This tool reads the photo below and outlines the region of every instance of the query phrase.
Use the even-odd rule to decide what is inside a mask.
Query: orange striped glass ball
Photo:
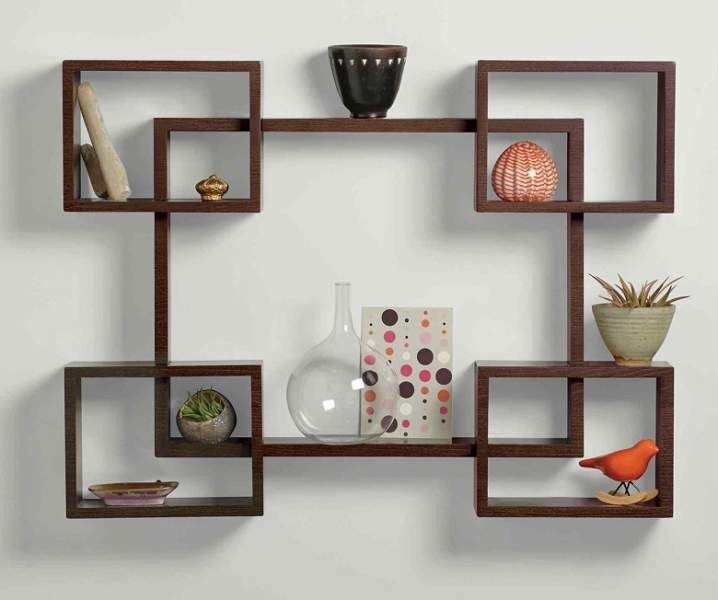
[[[511,145],[499,156],[492,173],[492,185],[496,194],[501,200],[515,202],[539,202],[547,200],[554,194],[558,185],[558,174],[555,162],[545,149],[533,142],[529,141],[521,141]]]

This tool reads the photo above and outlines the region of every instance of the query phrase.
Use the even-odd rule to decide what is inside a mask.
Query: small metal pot
[[[330,46],[327,50],[335,83],[343,103],[355,118],[384,118],[396,98],[401,80],[407,53],[406,46],[390,45],[359,44]]]

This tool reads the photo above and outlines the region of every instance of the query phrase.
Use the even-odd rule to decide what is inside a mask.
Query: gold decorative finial
[[[201,181],[196,184],[195,189],[200,195],[202,201],[214,201],[221,200],[224,195],[229,189],[229,184],[214,174],[211,174],[208,178]]]

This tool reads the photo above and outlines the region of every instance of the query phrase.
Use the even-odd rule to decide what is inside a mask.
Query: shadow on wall
[[[327,51],[313,54],[305,61],[305,71],[309,84],[307,88],[318,108],[320,116],[339,117],[349,117],[347,109],[342,104],[332,76]]]

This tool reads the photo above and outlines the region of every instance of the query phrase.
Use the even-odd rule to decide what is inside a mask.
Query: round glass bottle
[[[333,330],[325,340],[307,352],[290,376],[287,388],[287,400],[290,413],[299,430],[306,436],[322,443],[333,444],[361,443],[379,437],[394,424],[398,393],[398,379],[385,358],[361,342],[353,327],[350,306],[350,283],[335,283],[335,313]]]

